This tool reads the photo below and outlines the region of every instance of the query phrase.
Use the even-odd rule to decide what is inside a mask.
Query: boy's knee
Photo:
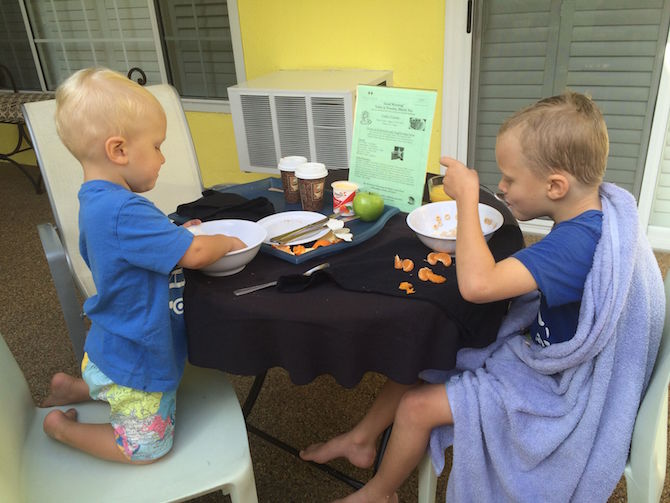
[[[159,461],[167,455],[171,451],[171,447],[169,450],[161,453],[149,458],[136,459],[130,458],[128,461],[129,463],[137,465],[145,465],[152,464]]]
[[[395,419],[397,423],[404,423],[416,426],[423,426],[432,428],[437,425],[453,423],[453,419],[445,390],[443,385],[435,385],[425,384],[414,388],[405,393],[401,399],[398,406]]]
[[[136,464],[150,464],[160,460],[172,450],[173,446],[173,435],[169,435],[158,441],[152,441],[135,445],[131,451],[125,443],[125,439],[121,439],[117,437],[117,444],[123,452],[129,463]]]
[[[423,393],[420,392],[420,388],[415,388],[405,393],[400,400],[396,413],[396,422],[405,422],[415,424],[419,423],[427,405],[428,405]]]

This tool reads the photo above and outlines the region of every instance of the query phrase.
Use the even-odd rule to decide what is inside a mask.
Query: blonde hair
[[[599,185],[602,181],[606,167],[609,148],[607,128],[602,114],[594,102],[583,94],[567,91],[560,95],[547,98],[519,111],[507,119],[499,129],[498,138],[510,130],[518,128],[518,136],[523,154],[532,169],[540,176],[545,176],[559,170],[567,172],[586,185]]]
[[[58,134],[64,144],[79,161],[89,158],[103,151],[105,140],[112,136],[128,136],[140,128],[145,114],[158,110],[164,113],[160,104],[152,94],[135,82],[116,72],[105,68],[88,68],[77,71],[62,83],[56,91],[56,107],[55,120]]]

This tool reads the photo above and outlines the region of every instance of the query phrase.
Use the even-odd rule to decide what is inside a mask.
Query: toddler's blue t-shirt
[[[589,210],[574,218],[555,225],[549,234],[536,243],[515,253],[513,257],[521,261],[534,277],[541,295],[538,317],[529,328],[531,338],[537,343],[544,346],[566,341],[572,338],[576,331],[586,277],[591,269],[595,250],[602,233],[602,210]]]
[[[79,208],[80,252],[92,273],[97,293],[85,301],[84,309],[92,323],[85,344],[85,349],[91,360],[115,383],[145,391],[165,391],[176,389],[182,374],[187,352],[184,330],[172,330],[169,280],[171,272],[191,244],[194,236],[186,229],[176,226],[149,200],[118,185],[107,181],[95,180],[84,183],[79,192]]]

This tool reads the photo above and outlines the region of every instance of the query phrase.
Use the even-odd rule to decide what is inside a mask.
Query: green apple
[[[380,195],[370,192],[359,192],[354,196],[353,205],[354,213],[363,221],[370,222],[378,219],[384,211],[384,200]]]

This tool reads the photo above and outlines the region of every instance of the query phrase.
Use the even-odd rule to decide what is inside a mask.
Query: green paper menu
[[[437,91],[358,85],[350,163],[349,180],[358,184],[361,190],[379,193],[384,199],[385,204],[396,207],[403,211],[408,212],[421,205],[422,201]]]

